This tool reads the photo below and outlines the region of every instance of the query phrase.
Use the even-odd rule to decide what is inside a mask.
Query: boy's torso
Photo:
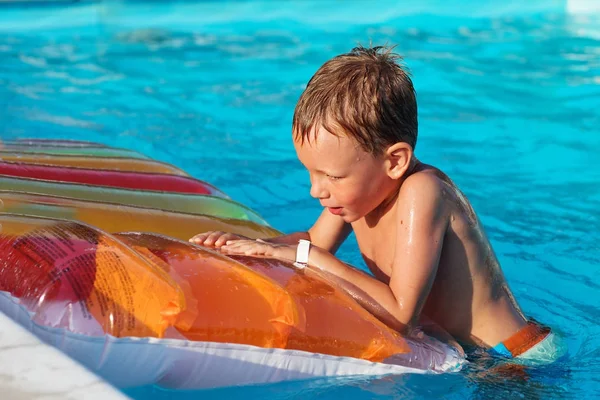
[[[506,338],[524,326],[525,321],[513,300],[495,255],[470,204],[460,191],[444,173],[430,166],[425,166],[418,173],[434,174],[439,180],[440,185],[451,195],[445,198],[447,210],[448,227],[445,235],[437,273],[431,291],[424,307],[423,312],[460,340],[467,342],[481,342],[493,346]],[[389,283],[395,258],[395,242],[403,239],[397,237],[396,214],[396,206],[394,206],[371,227],[362,219],[352,224],[362,256],[370,270],[379,280]]]

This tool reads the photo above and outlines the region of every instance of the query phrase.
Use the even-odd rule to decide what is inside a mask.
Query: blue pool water
[[[287,232],[307,229],[320,211],[318,202],[309,197],[308,176],[296,160],[289,132],[294,105],[308,79],[325,60],[360,43],[395,43],[413,73],[420,110],[420,134],[416,156],[445,170],[469,197],[485,225],[513,291],[527,314],[554,327],[568,341],[569,357],[553,366],[529,369],[527,378],[487,375],[488,360],[476,359],[461,373],[436,376],[406,376],[356,380],[320,379],[309,381],[190,392],[166,391],[150,387],[129,389],[125,392],[136,399],[179,399],[232,397],[285,399],[298,396],[310,398],[493,398],[592,398],[600,395],[600,111],[600,11],[580,12],[586,7],[563,1],[534,1],[515,7],[429,1],[410,6],[384,2],[306,2],[257,1],[178,3],[109,1],[71,6],[0,5],[0,134],[2,139],[25,137],[84,139],[141,151],[151,157],[177,165],[197,177],[213,183],[239,201],[259,211],[274,227]],[[341,249],[340,258],[364,268],[352,238]]]

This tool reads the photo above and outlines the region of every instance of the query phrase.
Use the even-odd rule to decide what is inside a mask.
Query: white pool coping
[[[123,400],[129,398],[54,347],[47,345],[0,311],[0,398],[8,400],[78,400],[82,399],[91,400]]]

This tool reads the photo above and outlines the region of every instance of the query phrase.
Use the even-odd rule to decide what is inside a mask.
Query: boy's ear
[[[412,146],[404,142],[398,142],[388,147],[385,154],[386,160],[386,171],[389,177],[393,179],[401,179],[410,167],[413,156],[413,151]]]

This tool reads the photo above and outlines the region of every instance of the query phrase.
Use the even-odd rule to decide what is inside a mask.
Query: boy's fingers
[[[196,235],[189,239],[190,242],[199,243],[203,242],[207,236],[207,233],[204,233]]]
[[[235,237],[235,235],[229,234],[224,234],[217,239],[215,243],[215,246],[220,246],[228,242],[231,238]]]
[[[214,244],[217,239],[224,233],[218,231],[217,232],[213,232],[205,239],[204,243],[208,245],[210,245]]]
[[[257,255],[266,254],[267,250],[267,247],[259,242],[258,243],[254,240],[237,240],[233,241],[228,241],[226,245],[221,247],[225,252],[238,254],[251,255]]]
[[[226,242],[226,245],[222,246],[221,248],[226,250],[227,251],[238,251],[243,245],[240,240],[231,241],[231,240]]]
[[[233,237],[235,238],[228,238],[226,241],[226,245],[231,246],[235,245],[237,246],[248,243],[247,242],[247,240]]]

